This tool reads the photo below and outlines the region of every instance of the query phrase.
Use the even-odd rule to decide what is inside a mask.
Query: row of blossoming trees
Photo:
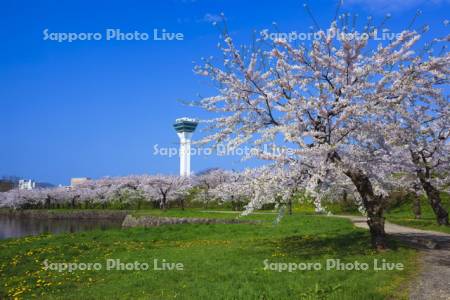
[[[450,109],[448,95],[450,57],[446,47],[450,37],[427,38],[428,26],[418,30],[406,29],[391,40],[384,41],[376,40],[376,30],[382,30],[368,22],[362,31],[365,35],[358,31],[348,15],[344,15],[326,30],[318,30],[311,41],[302,43],[281,38],[255,40],[250,46],[239,46],[225,30],[220,45],[221,59],[209,58],[196,68],[197,73],[214,82],[217,87],[217,94],[203,98],[195,104],[216,115],[208,121],[210,133],[202,142],[215,144],[224,143],[232,147],[250,145],[254,156],[271,162],[276,171],[267,177],[268,186],[262,188],[262,193],[255,195],[249,207],[258,207],[272,195],[265,190],[282,188],[282,181],[293,188],[280,191],[283,195],[301,187],[316,197],[317,203],[332,190],[349,189],[356,195],[355,199],[367,215],[374,248],[386,248],[383,212],[389,195],[399,185],[418,192],[424,191],[435,213],[439,224],[448,225],[448,214],[441,203],[439,190],[448,184],[449,162]],[[269,171],[262,169],[262,178]]]
[[[76,186],[27,190],[14,189],[0,194],[0,207],[4,207],[16,209],[69,207],[76,208],[89,208],[96,207],[103,208],[116,206],[120,208],[127,207],[127,204],[146,202],[150,202],[163,209],[168,209],[169,202],[178,200],[183,201],[191,186],[190,179],[175,176],[159,175],[143,175],[141,176],[133,176],[110,178],[105,178],[98,180],[91,180]]]
[[[279,200],[286,199],[291,200],[294,190],[290,191],[285,184],[273,181],[270,174],[266,169],[247,170],[241,173],[216,169],[207,170],[198,175],[187,178],[169,175],[145,175],[121,177],[104,178],[97,180],[91,180],[78,185],[69,187],[43,188],[28,190],[13,189],[7,192],[0,193],[0,208],[22,209],[41,208],[125,208],[130,207],[139,208],[136,204],[152,203],[154,207],[160,208],[164,210],[168,209],[170,205],[184,208],[186,199],[193,201],[206,208],[212,202],[220,204],[228,202],[233,206],[233,204],[248,204],[254,198],[259,201],[252,201],[249,210],[253,209],[257,202],[262,204],[274,202],[269,198],[273,197]],[[259,195],[266,195],[264,202]]]

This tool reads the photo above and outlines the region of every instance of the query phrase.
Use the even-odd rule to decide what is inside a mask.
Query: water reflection
[[[37,235],[45,233],[50,233],[54,234],[61,233],[71,233],[83,231],[99,229],[102,230],[121,227],[122,220],[98,219],[41,219],[4,215],[0,215],[0,239],[15,238],[32,235]]]

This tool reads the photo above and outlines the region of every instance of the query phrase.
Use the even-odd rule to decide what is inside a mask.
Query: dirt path
[[[450,234],[416,229],[398,225],[386,222],[385,227],[386,232],[397,239],[407,243],[423,252],[421,260],[422,269],[420,275],[410,285],[410,299],[417,300],[427,300],[450,299]],[[365,217],[349,216],[336,216],[350,219],[356,227],[369,229]]]
[[[200,212],[205,213],[217,213],[234,214],[240,214],[243,212],[241,211],[218,211],[208,210],[200,211]],[[251,215],[276,215],[279,213],[273,212],[252,212]]]

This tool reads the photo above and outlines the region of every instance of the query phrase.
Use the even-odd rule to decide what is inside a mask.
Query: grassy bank
[[[437,225],[436,218],[434,213],[427,199],[423,198],[421,199],[422,217],[419,219],[415,219],[412,207],[412,202],[408,201],[397,207],[391,210],[386,213],[386,217],[390,222],[395,223],[401,225],[412,227],[420,229],[438,231],[450,234],[450,226],[441,226]],[[449,194],[441,194],[442,203],[445,209],[450,212],[450,198]]]
[[[355,229],[348,220],[296,214],[284,218],[278,226],[273,224],[274,215],[257,215],[250,217],[267,220],[261,224],[174,225],[143,229],[95,231],[73,234],[47,235],[0,241],[0,298],[12,297],[27,298],[34,296],[50,299],[64,298],[73,299],[121,298],[182,299],[378,299],[406,297],[405,283],[416,271],[416,252],[393,244],[393,250],[382,253],[376,253],[369,249],[369,236],[366,231]],[[44,270],[43,262],[46,258],[51,262],[98,262],[103,266],[101,270],[62,272]],[[306,262],[322,263],[324,269],[316,271],[278,272],[264,269],[265,259],[272,263],[285,262],[301,263]],[[146,262],[151,266],[149,271],[106,271],[105,259],[119,259],[123,262]],[[343,262],[367,262],[371,266],[368,271],[349,271],[325,270],[326,259],[339,259]],[[405,271],[374,271],[372,267],[374,259],[405,264]],[[184,271],[161,271],[153,270],[154,259],[184,264]],[[173,211],[174,216],[197,216],[205,214],[197,211],[184,212]],[[207,213],[216,217],[233,218],[233,214]]]

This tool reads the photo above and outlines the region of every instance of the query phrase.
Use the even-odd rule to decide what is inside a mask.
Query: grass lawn
[[[257,215],[250,217],[268,221],[260,224],[219,224],[211,225],[185,224],[146,228],[119,229],[56,235],[45,235],[0,241],[0,298],[29,298],[34,296],[49,299],[120,299],[339,299],[366,299],[407,298],[407,283],[417,271],[417,252],[392,243],[392,249],[381,254],[369,249],[369,235],[366,231],[354,228],[350,222],[343,219],[297,214],[287,216],[277,225],[273,223],[274,215]],[[102,270],[63,272],[44,270],[43,262],[46,258],[51,262],[98,262],[103,266]],[[266,258],[270,263],[285,262],[292,263],[311,262],[324,264],[322,270],[311,271],[280,272],[263,269]],[[140,262],[149,263],[150,271],[106,271],[105,259],[118,259],[126,263]],[[339,259],[343,262],[370,263],[369,271],[347,271],[325,270],[326,259]],[[373,259],[405,264],[405,271],[373,271]],[[153,270],[154,259],[184,264],[184,271],[163,271]],[[181,216],[206,216],[198,211],[169,211],[164,215]],[[233,217],[232,214],[207,213],[206,217]]]
[[[441,226],[437,225],[436,218],[434,213],[427,199],[421,199],[422,215],[422,219],[415,219],[414,214],[412,208],[412,203],[408,202],[386,213],[386,217],[390,222],[419,229],[439,231],[441,232],[450,233],[450,226]],[[441,196],[443,206],[450,212],[450,195],[443,193]]]

